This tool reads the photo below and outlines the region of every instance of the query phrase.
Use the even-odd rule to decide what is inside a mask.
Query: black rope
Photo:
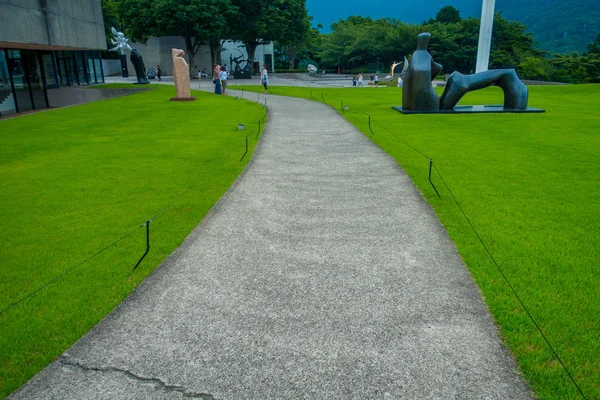
[[[179,195],[175,198],[162,209],[153,217],[149,220],[152,222],[163,214],[176,202],[184,197],[188,193],[198,185],[206,176],[209,172],[213,172],[216,168],[212,168],[214,169],[209,169],[204,172],[197,181],[192,184]],[[215,163],[218,165],[222,165],[223,161],[229,158],[239,150],[236,149]]]
[[[477,231],[453,194],[440,172],[435,163],[433,165],[452,198],[459,209],[484,248],[490,258],[523,308],[548,346],[567,374],[583,398],[586,399],[586,397],[577,383],[566,367],[562,360],[541,329],[524,303],[495,259]]]
[[[80,263],[69,269],[60,275],[52,279],[37,289],[33,291],[28,294],[1,311],[0,310],[0,315],[14,307],[22,302],[65,276],[76,269],[99,255],[108,249],[114,246],[130,236],[141,228],[145,226],[145,224],[143,224],[114,242],[105,247],[93,255],[82,261]]]
[[[454,201],[487,253],[490,258],[500,273],[538,331],[577,389],[582,398],[586,399],[586,397],[581,389],[554,348],[549,341],[523,302],[497,262],[496,261],[486,245],[455,197],[445,181],[435,163],[431,162]],[[371,118],[377,124],[395,138],[422,156],[430,160],[432,159],[396,135],[379,122]],[[352,111],[360,113],[367,116],[370,115],[353,107]],[[321,96],[324,101],[323,94],[321,91]],[[340,101],[338,98],[332,97],[334,99]]]
[[[432,158],[428,156],[423,153],[408,143],[400,138],[392,132],[379,122],[373,119],[374,122],[380,126],[391,135],[397,139],[399,141],[403,143],[410,148],[425,158],[430,159]]]

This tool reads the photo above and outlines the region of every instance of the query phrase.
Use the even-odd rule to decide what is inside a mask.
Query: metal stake
[[[134,272],[138,266],[139,266],[146,256],[148,254],[150,247],[150,220],[147,220],[145,224],[146,226],[146,248],[145,252],[133,269]]]
[[[441,197],[438,191],[433,183],[431,179],[432,171],[433,161],[434,160],[430,159],[429,172],[429,176],[428,178],[430,183],[434,189],[439,198],[441,198]]]

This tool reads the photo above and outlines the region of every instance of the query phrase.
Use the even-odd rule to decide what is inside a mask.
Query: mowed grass
[[[66,275],[0,315],[0,394],[4,397],[16,389],[75,342],[118,304],[177,247],[236,179],[250,158],[257,141],[258,120],[264,117],[266,111],[259,105],[234,98],[197,92],[198,100],[194,102],[170,102],[169,98],[175,95],[173,87],[151,85],[151,91],[94,103],[0,121],[0,287],[0,310],[4,310],[20,299],[61,275]],[[151,247],[148,255],[134,273],[133,268],[144,252],[146,245],[144,222],[156,216],[150,225]],[[72,268],[129,233],[127,237],[89,261],[68,273]],[[240,162],[245,150],[245,135],[249,135],[250,153]],[[246,124],[246,131],[238,131],[237,123]]]
[[[396,88],[346,88],[334,89],[271,87],[270,93],[321,100],[321,92],[327,104],[340,110],[343,103],[349,107],[344,116],[394,158],[406,171],[431,205],[448,231],[484,296],[500,328],[503,339],[518,360],[522,373],[540,397],[546,399],[581,398],[578,391],[541,337],[455,203],[440,177],[434,169],[432,179],[441,195],[440,199],[428,181],[429,157],[433,159],[444,180],[497,262],[588,399],[600,399],[600,161],[600,85],[574,85],[570,86],[531,86],[529,106],[547,109],[545,114],[403,115],[391,109],[391,105],[401,105],[401,91]],[[502,104],[503,94],[498,87],[468,94],[460,104]],[[374,137],[370,132],[367,115],[371,115]],[[243,89],[261,91],[260,87]]]

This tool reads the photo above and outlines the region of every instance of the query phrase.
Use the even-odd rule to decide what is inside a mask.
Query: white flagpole
[[[493,27],[495,6],[495,0],[483,0],[479,39],[477,60],[476,67],[476,73],[483,72],[488,70]]]

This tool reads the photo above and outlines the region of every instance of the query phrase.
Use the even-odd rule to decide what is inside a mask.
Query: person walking
[[[358,87],[363,87],[363,74],[361,73],[359,73],[358,78]]]
[[[375,74],[374,84],[376,88],[379,82],[379,78],[378,74]]]
[[[228,78],[228,75],[226,66],[225,65],[221,67],[220,75],[219,75],[221,83],[222,89],[222,94],[224,95],[226,94]]]
[[[352,86],[355,87],[357,86],[357,75],[354,75],[352,81]]]
[[[159,65],[156,65],[156,76],[159,81],[163,80],[161,78],[161,70]]]
[[[398,79],[397,87],[401,88],[402,86],[403,88],[403,79],[401,74]]]
[[[268,85],[269,81],[268,76],[268,72],[265,64],[262,66],[261,75],[261,82],[264,87],[265,91],[264,93],[267,94],[268,92]]]

